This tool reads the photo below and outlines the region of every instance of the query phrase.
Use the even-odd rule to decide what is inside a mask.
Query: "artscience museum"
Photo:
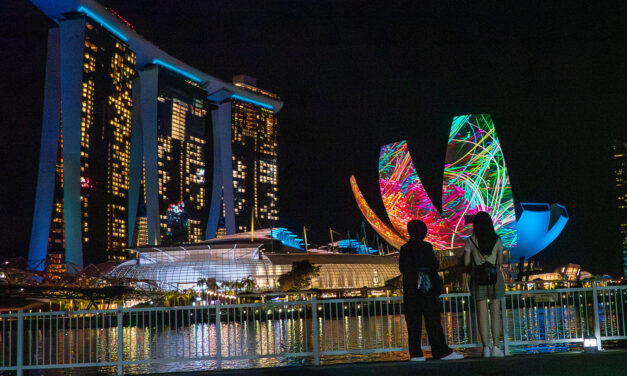
[[[354,176],[350,178],[351,187],[362,214],[380,236],[397,249],[409,239],[405,226],[410,220],[419,219],[427,224],[429,232],[427,239],[437,250],[448,251],[461,248],[465,240],[472,232],[472,217],[479,211],[489,212],[494,222],[496,231],[501,237],[512,261],[533,256],[551,243],[561,232],[568,220],[567,210],[563,205],[540,203],[521,203],[516,206],[502,148],[496,133],[492,117],[488,114],[454,116],[449,134],[444,167],[441,211],[433,204],[420,179],[409,152],[406,140],[385,145],[381,148],[379,160],[379,184],[381,197],[390,224],[386,223],[373,212],[360,191]]]

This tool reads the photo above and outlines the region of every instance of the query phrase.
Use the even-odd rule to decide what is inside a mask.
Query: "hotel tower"
[[[168,54],[139,35],[127,21],[94,0],[31,0],[34,4],[58,24],[49,30],[39,170],[28,260],[29,269],[42,270],[49,264],[56,264],[56,269],[77,272],[85,265],[118,258],[124,248],[137,244],[153,245],[196,242],[213,237],[220,232],[229,234],[248,230],[252,219],[258,226],[272,226],[277,216],[276,114],[283,104],[277,96],[256,87],[254,81],[242,76],[228,83],[192,67]]]
[[[620,241],[620,246],[622,266],[622,270],[624,278],[627,279],[627,142],[615,140],[612,145],[612,149],[614,161],[614,168],[618,214]]]

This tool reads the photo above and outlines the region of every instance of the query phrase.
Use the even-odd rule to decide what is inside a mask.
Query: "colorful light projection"
[[[431,242],[436,249],[448,249],[453,239],[454,232],[447,219],[440,215],[425,190],[416,172],[405,141],[382,146],[379,161],[379,183],[382,200],[389,218],[396,233],[403,239],[403,244],[409,237],[406,228],[408,222],[414,219],[420,219],[426,223],[429,229],[427,241]]]
[[[393,228],[389,227],[375,215],[365,201],[359,190],[354,177],[351,177],[351,185],[360,210],[374,229],[395,248],[399,248],[408,238],[406,226],[409,221],[418,218],[427,224],[429,231],[427,240],[433,244],[434,248],[443,250],[463,247],[465,238],[471,234],[472,225],[464,219],[481,211],[488,211],[494,220],[495,228],[508,248],[516,245],[516,221],[514,203],[509,179],[502,151],[490,115],[463,115],[454,118],[449,135],[444,171],[441,213],[436,209],[424,188],[415,169],[405,141],[398,142],[383,146],[380,153],[379,166],[379,181],[382,200]]]
[[[494,222],[496,231],[501,237],[506,248],[514,247],[516,243],[516,222],[515,209],[510,181],[502,151],[491,116],[486,114],[458,116],[454,118],[450,132],[445,162],[443,185],[443,214],[457,234],[462,234],[464,238],[472,232],[472,225],[464,220],[464,215],[472,215],[480,211],[489,212]],[[451,248],[455,247],[452,240]]]
[[[366,219],[379,235],[384,238],[387,242],[395,248],[398,249],[407,241],[407,238],[403,238],[397,234],[394,230],[390,229],[384,222],[379,219],[369,206],[365,200],[358,187],[354,176],[351,176],[350,181],[352,190],[358,205],[362,213]]]

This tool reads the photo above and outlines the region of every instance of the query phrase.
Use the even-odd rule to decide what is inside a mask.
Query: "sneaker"
[[[415,362],[419,362],[426,361],[426,358],[423,356],[419,357],[414,357],[410,358],[410,361]]]
[[[492,348],[492,354],[491,352],[492,357],[504,357],[504,353],[500,348],[495,346],[495,347]]]
[[[483,352],[483,356],[484,358],[488,358],[492,356],[491,351],[491,349],[487,346],[485,346]]]
[[[444,357],[440,358],[440,360],[456,360],[463,359],[464,357],[463,355],[455,352],[451,352],[450,354]]]

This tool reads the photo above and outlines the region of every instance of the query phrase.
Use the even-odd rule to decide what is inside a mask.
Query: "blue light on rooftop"
[[[273,108],[274,107],[265,103],[248,98],[235,94],[233,94],[230,98],[235,99],[244,102],[250,103],[256,105],[272,110]]]
[[[378,253],[378,251],[370,247],[365,246],[362,242],[354,239],[344,239],[339,242],[337,247],[341,249],[350,249],[354,251],[359,254],[374,254]]]
[[[84,6],[79,6],[77,11],[85,14],[100,24],[109,31],[125,42],[128,42],[128,37],[123,33],[117,29],[95,12]]]
[[[153,64],[159,65],[167,69],[177,73],[185,77],[189,78],[189,79],[198,83],[202,82],[202,80],[197,76],[184,70],[164,61],[160,59],[153,59]]]
[[[284,228],[275,228],[271,230],[270,235],[272,238],[279,240],[285,245],[297,249],[304,250],[305,245],[303,239],[299,238],[288,230]]]

